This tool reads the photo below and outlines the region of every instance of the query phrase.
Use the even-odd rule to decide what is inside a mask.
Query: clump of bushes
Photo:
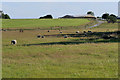
[[[110,14],[106,13],[102,15],[102,19],[104,19],[109,23],[115,23],[117,20],[117,16],[113,14],[109,15]]]
[[[10,19],[10,16],[7,14],[2,13],[2,14],[1,18],[4,19]]]
[[[38,18],[40,19],[53,19],[52,15],[47,15],[45,16]]]

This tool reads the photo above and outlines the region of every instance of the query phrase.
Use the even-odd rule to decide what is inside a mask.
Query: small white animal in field
[[[87,33],[84,33],[85,36],[87,36]]]
[[[17,40],[12,40],[11,43],[13,45],[17,44]]]
[[[92,33],[92,31],[87,31],[90,33]]]
[[[76,31],[76,33],[79,33],[79,31]]]
[[[62,31],[59,32],[62,33]]]
[[[37,38],[40,38],[42,36],[38,35]]]
[[[43,38],[45,38],[45,36],[40,37]]]
[[[68,38],[67,34],[66,36],[65,34],[64,38]]]
[[[83,31],[83,33],[86,33],[86,31]]]

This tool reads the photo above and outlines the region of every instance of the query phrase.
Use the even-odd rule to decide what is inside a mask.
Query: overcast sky
[[[120,1],[120,0],[2,0],[2,2],[116,2]]]
[[[11,18],[15,19],[18,18],[40,18],[38,17],[43,16],[49,14],[53,15],[54,18],[57,18],[67,14],[74,15],[84,15],[89,11],[93,11],[95,14],[95,16],[100,16],[104,13],[109,12],[107,13],[118,15],[118,3],[116,2],[3,2],[2,5],[2,9],[4,12],[5,13],[9,14]]]

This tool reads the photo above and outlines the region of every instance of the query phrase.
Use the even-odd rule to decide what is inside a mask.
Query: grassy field
[[[88,19],[21,19],[15,20],[17,19],[12,19],[8,20],[4,19],[2,20],[3,28],[27,28],[25,27],[30,28],[31,27],[40,28],[45,27],[43,28],[53,27],[62,26],[66,27],[71,26],[78,26],[83,25],[91,21],[87,20]]]
[[[64,33],[60,34],[59,32],[61,31],[57,30],[50,30],[50,32],[46,32],[49,30],[26,30],[22,33],[19,32],[19,30],[15,31],[3,31],[3,40],[2,38],[3,44],[3,69],[2,67],[3,73],[3,78],[117,78],[118,76],[118,43],[119,41],[115,39],[101,39],[103,38],[96,39],[94,38],[99,38],[98,33],[103,32],[117,31],[118,27],[116,23],[112,24],[104,23],[98,27],[92,28],[91,29],[87,28],[87,29],[79,27],[70,29],[69,28],[60,30]],[[87,31],[90,30],[93,32],[97,32],[92,35],[87,36],[83,36],[83,31]],[[18,40],[18,44],[16,45],[12,45],[11,46],[10,41],[14,39]],[[39,35],[45,35],[45,38],[39,38],[38,40],[37,35],[41,34]],[[68,35],[69,37],[64,39],[63,35]],[[81,32],[78,34],[74,33],[79,30]]]
[[[118,29],[118,24],[117,23],[113,24],[111,22],[108,26],[108,23],[105,23],[103,24],[98,27],[92,28],[93,31],[102,32],[106,32],[117,31]]]

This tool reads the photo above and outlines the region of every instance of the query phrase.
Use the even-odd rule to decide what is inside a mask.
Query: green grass
[[[10,77],[19,78],[61,78],[113,78],[117,77],[118,64],[117,66],[118,60],[117,58],[118,54],[117,43],[109,43],[103,44],[105,43],[97,44],[96,44],[92,43],[94,44],[89,44],[71,45],[56,45],[50,46],[52,45],[44,46],[5,46],[3,50],[3,77],[12,78]]]
[[[119,26],[118,27],[118,23],[113,23],[115,24],[111,23],[107,24],[109,23],[107,23],[105,23],[97,27],[92,28],[91,30],[101,32],[106,32],[113,31],[117,31]]]
[[[37,27],[41,28],[43,27],[46,28],[51,27],[62,26],[66,27],[71,26],[78,26],[91,22],[89,20],[85,19],[6,19],[8,20],[4,19],[3,18],[2,23],[3,28],[22,28],[29,27],[27,28],[32,27],[33,27],[37,28],[35,27],[39,28]]]
[[[56,35],[60,34],[58,30],[50,30],[50,32],[47,32],[47,30],[24,30],[23,34],[18,31],[10,31],[2,32],[3,34],[3,39],[2,37],[3,45],[3,57],[2,61],[3,61],[2,69],[3,73],[2,74],[3,78],[118,78],[118,41],[114,40],[107,40],[101,39],[90,41],[89,40],[90,38],[94,38],[97,36],[87,37],[70,37],[66,39],[62,37],[54,37],[52,36],[38,39],[37,36],[38,34],[43,35]],[[63,33],[61,34],[76,34],[75,32],[79,30],[81,34],[84,30],[86,31],[89,30],[97,32],[105,32],[109,29],[111,31],[116,31],[118,27],[117,24],[109,24],[105,23],[98,27],[90,29],[85,29],[81,29],[81,27],[70,29],[71,28],[63,29],[62,28]],[[12,45],[11,46],[10,41],[14,39],[18,40],[18,44],[16,45]],[[51,43],[58,43],[56,44],[49,44]],[[36,22],[38,21],[40,20],[36,20]],[[32,45],[27,45],[30,44]]]

